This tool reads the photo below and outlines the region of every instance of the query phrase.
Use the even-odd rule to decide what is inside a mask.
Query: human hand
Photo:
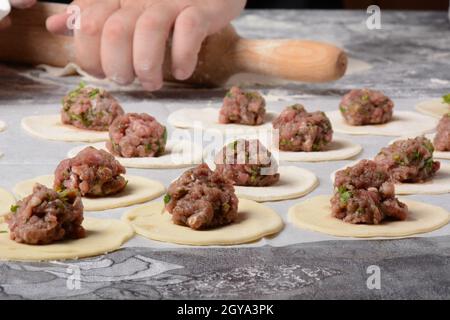
[[[37,0],[9,0],[10,5],[15,8],[18,8],[23,9],[28,8],[32,6],[36,3]],[[11,20],[8,16],[0,20],[0,30],[5,28],[9,27],[11,23]],[[7,4],[7,1],[4,3]]]
[[[184,80],[191,76],[197,64],[197,57],[204,39],[209,35],[217,32],[223,28],[232,20],[237,17],[245,6],[246,0],[76,0],[72,4],[79,6],[81,10],[79,31],[74,29],[76,62],[87,72],[98,77],[106,77],[120,84],[129,84],[137,77],[146,90],[153,91],[161,88],[163,81],[163,64],[165,55],[166,45],[171,36],[172,41],[169,47],[172,64],[171,69],[175,79]],[[51,16],[47,21],[47,27],[49,31],[59,34],[65,34],[69,31],[66,26],[68,13]]]

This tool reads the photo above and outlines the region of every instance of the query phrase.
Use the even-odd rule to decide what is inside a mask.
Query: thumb
[[[62,14],[57,14],[49,17],[46,21],[46,27],[48,31],[54,34],[61,35],[72,35],[73,32],[68,27],[67,21],[71,18],[71,14],[69,13],[60,13]]]

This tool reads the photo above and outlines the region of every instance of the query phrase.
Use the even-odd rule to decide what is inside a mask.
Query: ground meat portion
[[[109,151],[117,156],[129,158],[134,157],[156,157],[162,155],[165,151],[167,139],[167,132],[166,127],[162,125],[153,117],[147,114],[129,113],[119,117],[114,121],[109,130],[110,141],[108,141],[106,145]]]
[[[273,122],[273,128],[279,130],[279,149],[285,151],[303,151],[307,152],[324,150],[325,147],[331,142],[333,133],[331,122],[323,112],[319,111],[310,113],[305,110],[304,106],[297,104],[286,108]]]
[[[450,151],[450,113],[448,113],[443,116],[439,122],[437,129],[437,132],[434,139],[434,146],[436,150],[441,151]]]
[[[386,123],[392,119],[394,104],[392,100],[379,91],[367,89],[355,89],[346,94],[341,101],[339,108],[344,118],[348,124],[356,126]]]
[[[241,186],[269,186],[278,182],[280,177],[279,173],[277,173],[278,165],[276,161],[268,150],[261,144],[259,140],[245,140],[241,139],[233,142],[225,146],[216,156],[215,160],[216,168],[216,172],[230,180],[236,185]]]
[[[433,156],[434,148],[430,140],[422,136],[412,139],[400,140],[395,142],[387,147],[382,148],[374,160],[385,167],[391,178],[395,182],[422,182],[428,180],[433,177],[440,167],[440,163],[433,160]]]
[[[81,151],[74,158],[63,160],[58,166],[55,171],[54,190],[61,191],[68,189],[75,189],[79,191],[82,196],[93,197],[101,197],[116,194],[123,190],[128,183],[122,175],[126,172],[125,168],[110,154],[103,150],[98,150],[92,147],[87,147]]]
[[[231,123],[235,123],[247,125],[259,125],[263,123],[266,114],[264,98],[257,92],[243,92],[239,87],[232,87],[223,100],[223,105],[220,111],[219,118],[219,122],[224,124]]]
[[[201,164],[195,168],[187,171],[178,179],[169,186],[168,192],[164,198],[165,206],[167,211],[172,214],[172,219],[175,224],[187,226],[193,229],[207,229],[229,224],[236,220],[238,207],[238,199],[235,194],[233,185],[225,178],[218,173],[211,171],[209,167],[205,164]]]
[[[389,176],[384,167],[373,161],[363,160],[356,165],[337,172],[335,177],[334,188],[334,194],[331,200],[332,216],[352,224],[378,224],[387,219],[406,220],[408,213],[408,208],[395,197],[395,191],[393,183],[389,181]]]
[[[124,113],[123,109],[115,99],[109,93],[102,89],[87,87],[82,83],[78,88],[72,91],[66,96],[64,97],[62,102],[63,106],[61,112],[61,119],[62,123],[72,125],[78,128],[99,131],[107,131],[112,123],[116,118]]]
[[[16,242],[34,245],[43,245],[66,239],[76,239],[85,237],[85,230],[81,225],[83,221],[83,205],[79,193],[75,190],[69,190],[59,193],[42,185],[36,184],[31,195],[16,203],[16,205],[11,207],[11,212],[5,217],[10,230],[10,238]]]

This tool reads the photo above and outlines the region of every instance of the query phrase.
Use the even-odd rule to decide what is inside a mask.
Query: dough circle
[[[405,135],[418,135],[432,131],[437,125],[436,119],[414,112],[406,111],[398,111],[394,112],[393,120],[385,124],[375,125],[353,126],[347,124],[339,111],[334,111],[326,113],[332,123],[333,131],[340,133],[358,135],[398,136]]]
[[[116,159],[124,166],[130,168],[155,169],[169,169],[182,168],[191,166],[202,163],[203,156],[201,147],[192,143],[188,140],[182,141],[172,141],[168,140],[166,147],[166,151],[164,155],[157,157],[142,157],[126,158],[115,156]],[[89,146],[95,147],[97,149],[101,149],[109,152],[104,142],[100,142],[98,143],[75,147],[68,152],[68,157],[75,157],[80,151]]]
[[[12,194],[5,190],[1,188],[0,189],[0,216],[4,215],[9,213],[10,211],[11,206],[15,204],[16,201]]]
[[[332,142],[328,145],[324,151],[314,152],[300,152],[284,151],[278,150],[279,160],[281,161],[304,162],[313,162],[332,161],[343,160],[351,158],[359,154],[362,150],[361,145],[354,143],[350,140],[339,138],[334,138]]]
[[[71,240],[67,240],[47,245],[30,245],[17,243],[9,238],[7,223],[0,223],[0,260],[13,261],[37,261],[60,260],[76,259],[104,254],[119,249],[123,243],[130,239],[134,234],[133,229],[126,223],[120,220],[106,219],[99,219],[88,217],[84,217],[83,226],[87,232],[86,237],[81,239]]]
[[[433,157],[439,159],[445,159],[450,160],[450,151],[436,151],[436,149],[433,153]],[[415,136],[409,136],[407,137],[401,137],[390,142],[388,143],[391,144],[395,142],[395,141],[408,139],[409,138],[415,138]],[[425,137],[429,139],[429,140],[433,142],[434,141],[435,133],[431,133],[433,134],[426,134]]]
[[[284,225],[280,216],[274,211],[268,207],[253,201],[244,199],[239,199],[239,216],[238,221],[229,225],[209,230],[194,230],[188,227],[174,224],[169,213],[164,211],[164,203],[156,201],[131,210],[122,217],[123,220],[129,222],[134,229],[136,233],[150,239],[158,241],[187,245],[205,246],[212,245],[232,245],[246,243],[256,241],[264,237],[277,233],[282,230]]]
[[[124,191],[116,195],[100,198],[89,198],[83,197],[82,201],[86,211],[100,211],[117,208],[125,207],[149,201],[158,197],[165,193],[165,187],[159,182],[142,177],[136,176],[124,175],[125,179],[129,181]],[[54,175],[45,175],[21,182],[18,183],[13,189],[13,191],[18,198],[23,198],[31,194],[34,184],[39,183],[51,188],[53,187]]]
[[[195,128],[205,130],[217,130],[231,134],[246,134],[261,131],[268,131],[272,130],[272,120],[276,117],[276,113],[272,112],[267,112],[265,122],[261,125],[253,126],[238,124],[221,124],[218,122],[219,114],[219,109],[215,108],[192,109],[185,108],[176,111],[170,114],[167,121],[172,126],[180,128]]]
[[[105,141],[109,139],[109,135],[108,132],[79,129],[73,126],[61,124],[60,115],[41,115],[37,116],[32,116],[24,118],[21,123],[23,129],[33,136],[44,139],[50,140],[72,142],[94,142]]]
[[[235,193],[240,198],[252,200],[260,202],[285,200],[298,198],[308,194],[314,190],[319,184],[319,180],[313,172],[305,169],[293,166],[281,166],[277,169],[280,175],[280,180],[275,184],[271,186],[259,187],[235,186]]]
[[[450,164],[442,162],[440,169],[432,179],[428,181],[421,183],[395,183],[395,194],[400,195],[423,194],[428,194],[433,195],[450,193]],[[358,162],[354,162],[341,169],[334,171],[331,175],[331,180],[333,184],[336,172],[346,168],[347,167],[355,165]]]
[[[419,112],[424,114],[430,116],[437,118],[440,118],[445,114],[450,112],[450,106],[442,101],[442,99],[433,99],[435,100],[424,101],[418,104],[417,104],[415,109]]]
[[[288,212],[288,220],[296,226],[302,228],[335,236],[348,237],[368,238],[375,237],[404,237],[422,233],[430,232],[440,228],[445,225],[450,221],[450,215],[446,210],[440,207],[403,198],[399,199],[408,206],[410,213],[406,221],[386,221],[379,225],[351,224],[331,216],[330,195],[322,195],[307,200],[290,208]]]
[[[4,131],[6,128],[6,123],[5,122],[0,120],[0,132]]]

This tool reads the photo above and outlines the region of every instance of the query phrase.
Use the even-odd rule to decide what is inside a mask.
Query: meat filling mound
[[[334,194],[331,201],[332,216],[341,219],[345,222],[355,224],[380,224],[384,219],[405,220],[409,212],[407,206],[398,200],[395,196],[394,184],[389,180],[389,176],[384,167],[373,161],[367,160],[362,160],[356,165],[337,172],[335,177],[334,188]]]
[[[92,147],[87,147],[81,151],[73,158],[63,160],[58,166],[55,171],[54,189],[58,191],[63,191],[69,189],[75,189],[79,191],[82,196],[91,197],[102,197],[116,194],[123,190],[128,183],[122,175],[126,172],[125,168],[110,154],[103,150],[98,150]]]
[[[433,160],[434,147],[430,140],[422,136],[412,139],[400,140],[395,142],[387,147],[382,148],[374,160],[385,167],[394,182],[407,182],[411,183],[418,182],[423,182],[433,177],[440,167],[440,163]]]
[[[86,87],[82,82],[79,87],[71,92],[63,98],[62,102],[63,106],[61,112],[61,121],[65,124],[69,124],[82,129],[101,131],[108,131],[109,127],[116,118],[124,113],[123,109],[115,99],[109,93],[102,89]]]
[[[316,151],[322,151],[331,142],[333,133],[331,122],[323,112],[319,111],[310,113],[305,110],[304,106],[298,104],[287,107],[273,122],[273,128],[279,130],[279,149],[285,151],[303,151],[307,152]]]
[[[356,126],[366,125],[381,124],[388,122],[392,119],[394,104],[391,99],[385,96],[382,92],[368,89],[355,89],[346,94],[341,101],[339,108],[344,118],[348,124]]]
[[[236,140],[223,148],[216,156],[215,160],[216,168],[216,172],[230,180],[236,185],[241,186],[267,186],[272,185],[279,181],[280,176],[277,172],[278,168],[278,164],[269,151],[257,140]]]
[[[443,116],[439,122],[437,129],[437,132],[434,139],[434,146],[436,150],[441,151],[450,151],[450,113],[448,113]]]
[[[259,125],[263,123],[266,114],[264,98],[257,92],[243,92],[239,87],[232,87],[225,97],[220,111],[219,122],[225,124],[230,123],[234,123],[248,125]]]
[[[83,205],[79,193],[75,190],[69,190],[59,193],[40,184],[36,184],[31,195],[16,203],[18,204],[11,207],[11,212],[5,217],[10,230],[10,238],[19,243],[34,245],[43,245],[66,239],[76,239],[85,237],[85,231],[82,226],[83,218]]]
[[[118,156],[127,158],[136,157],[156,157],[162,155],[165,151],[167,139],[167,129],[162,125],[153,117],[144,113],[140,114],[134,113],[130,113],[119,117],[114,121],[109,130],[110,141],[107,142],[106,146],[110,152]]]
[[[235,194],[233,185],[225,178],[218,173],[211,171],[209,167],[205,164],[201,164],[195,168],[187,171],[178,179],[169,186],[168,192],[164,198],[165,206],[166,210],[172,214],[172,219],[175,224],[186,226],[196,230],[213,228],[230,224],[237,219],[238,199]]]

